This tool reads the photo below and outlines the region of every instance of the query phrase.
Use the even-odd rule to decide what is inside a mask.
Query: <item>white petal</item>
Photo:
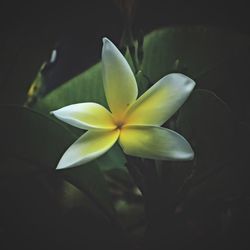
[[[127,126],[122,129],[120,135],[119,142],[122,148],[126,154],[139,157],[152,159],[169,160],[188,160],[193,159],[194,154],[192,149],[188,142],[179,134],[171,130],[159,127],[147,126]]]
[[[133,103],[136,99],[138,94],[137,84],[133,73],[128,63],[124,57],[112,42],[106,38],[103,38],[102,61],[103,73],[104,89],[108,104],[112,113],[116,115],[121,114],[126,110],[129,105]]]
[[[58,164],[57,169],[61,169],[78,166],[91,161],[97,158],[102,155],[110,149],[114,144],[117,140],[119,136],[119,130],[115,130],[111,131],[88,131],[83,135],[74,143],[69,147],[60,160]]]
[[[71,125],[79,128],[88,130],[89,129],[115,129],[116,127],[113,120],[111,113],[106,109],[102,106],[96,103],[80,103],[78,104],[73,104],[62,108],[51,112],[53,114],[59,119]]]
[[[164,123],[176,112],[189,96],[195,85],[195,83],[193,80],[182,74],[173,73],[166,76],[161,79],[142,95],[130,108],[126,116],[126,124],[135,125],[153,125],[160,126]]]

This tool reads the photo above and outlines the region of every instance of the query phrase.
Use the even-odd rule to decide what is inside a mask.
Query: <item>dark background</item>
[[[1,2],[0,9],[0,68],[1,102],[8,103],[23,103],[25,99],[25,93],[41,64],[48,58],[52,48],[59,48],[58,62],[48,82],[50,89],[66,81],[90,66],[100,59],[101,37],[106,36],[119,45],[124,25],[121,13],[116,1],[107,0],[99,1],[91,1],[82,1],[81,4],[65,3],[61,1],[59,4],[34,1],[30,3],[24,2]],[[247,1],[182,1],[178,0],[172,1],[141,1],[136,2],[136,12],[133,24],[134,33],[139,31],[145,34],[152,30],[163,26],[180,25],[206,25],[224,28],[244,33],[250,33],[250,17]]]
[[[26,3],[22,2],[1,2],[0,7],[0,103],[7,103],[24,104],[26,97],[26,93],[42,63],[49,58],[50,53],[53,48],[58,48],[58,59],[47,79],[48,90],[52,89],[85,70],[100,59],[102,40],[103,35],[109,37],[115,44],[119,45],[124,28],[124,20],[116,2],[111,0],[93,1],[84,1],[80,4],[66,3],[61,2],[57,4],[53,3],[39,2]],[[250,19],[248,1],[182,1],[178,0],[172,1],[142,1],[137,1],[135,17],[133,23],[134,34],[140,31],[145,34],[160,27],[178,25],[206,25],[235,31],[246,34],[250,34]],[[238,233],[245,232],[248,239],[248,225]],[[75,227],[76,217],[71,226]],[[105,230],[100,227],[100,231]],[[245,219],[244,217],[239,223]]]

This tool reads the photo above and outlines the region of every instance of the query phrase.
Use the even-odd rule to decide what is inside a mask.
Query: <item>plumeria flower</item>
[[[180,107],[185,101],[196,84],[193,80],[182,74],[173,73],[165,76],[156,83],[137,99],[138,95],[138,90],[136,81],[133,73],[127,61],[113,43],[105,37],[103,40],[102,59],[104,89],[109,109],[109,110],[97,103],[92,102],[73,104],[62,108],[52,112],[57,118],[71,125],[88,131],[69,147],[63,155],[58,164],[57,169],[67,168],[77,166],[91,161],[102,155],[106,152],[118,141],[121,147],[126,154],[139,157],[151,159],[170,160],[189,160],[193,158],[194,154],[192,149],[188,142],[179,134],[166,128],[161,127]]]

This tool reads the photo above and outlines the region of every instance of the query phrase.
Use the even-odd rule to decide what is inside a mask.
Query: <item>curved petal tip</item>
[[[110,41],[107,37],[103,37],[102,40],[103,44],[107,43],[105,42],[110,42]]]

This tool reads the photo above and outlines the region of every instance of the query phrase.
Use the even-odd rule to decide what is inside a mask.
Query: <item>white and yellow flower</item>
[[[189,160],[193,158],[194,154],[192,149],[188,142],[179,134],[171,130],[159,127],[164,123],[176,112],[185,101],[196,84],[193,80],[182,74],[173,73],[165,76],[156,83],[141,96],[137,99],[138,93],[137,84],[133,73],[125,58],[110,40],[103,38],[102,60],[104,88],[109,110],[99,104],[93,102],[73,104],[62,108],[52,112],[57,118],[71,125],[88,131],[69,147],[60,160],[58,164],[57,169],[69,168],[83,164],[95,159],[106,152],[118,141],[121,147],[126,154],[144,158],[166,160]]]

